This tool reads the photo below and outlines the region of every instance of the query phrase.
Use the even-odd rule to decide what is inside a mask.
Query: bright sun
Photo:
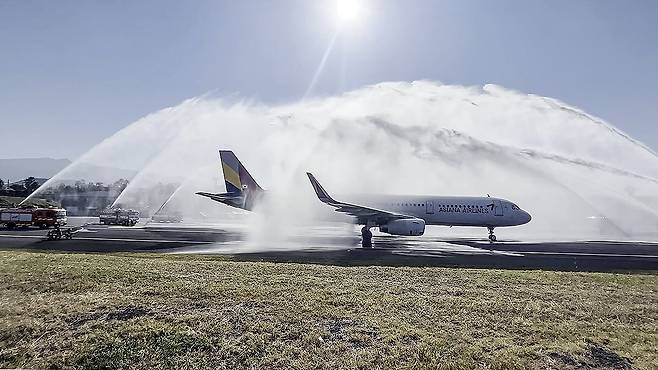
[[[339,23],[352,23],[356,21],[361,15],[362,11],[362,6],[361,1],[357,0],[336,0],[336,16]]]

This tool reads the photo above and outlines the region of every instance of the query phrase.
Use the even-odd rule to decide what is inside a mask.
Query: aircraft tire
[[[372,248],[372,232],[365,226],[361,229],[362,235],[362,247],[365,248]]]

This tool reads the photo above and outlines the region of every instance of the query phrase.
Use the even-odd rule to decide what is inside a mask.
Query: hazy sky
[[[148,113],[213,90],[215,96],[234,95],[270,103],[295,101],[304,95],[336,28],[333,0],[263,1],[52,1],[0,0],[0,158],[48,156],[74,159],[106,137]],[[327,95],[382,81],[428,79],[452,84],[475,85],[494,83],[525,92],[554,97],[601,117],[658,150],[658,1],[488,1],[365,0],[363,15],[344,26],[311,95]]]

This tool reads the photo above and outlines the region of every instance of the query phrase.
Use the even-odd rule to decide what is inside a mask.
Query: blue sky
[[[227,1],[0,1],[0,158],[51,156],[74,159],[106,137],[148,113],[210,91],[219,96],[232,94],[269,103],[290,102],[303,97],[335,29],[333,0]],[[312,94],[327,95],[382,81],[430,79],[452,84],[475,85],[494,83],[520,91],[555,97],[605,119],[657,150],[658,144],[658,1],[482,1],[364,0],[365,14],[343,29]]]

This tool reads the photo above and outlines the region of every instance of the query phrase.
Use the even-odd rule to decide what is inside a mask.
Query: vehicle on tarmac
[[[66,225],[68,220],[66,210],[62,208],[51,207],[47,208],[30,206],[13,208],[4,209],[0,210],[0,224],[10,229],[18,227],[32,227],[47,228],[62,225]]]
[[[99,216],[99,223],[106,225],[114,225],[133,226],[139,222],[139,212],[135,210],[129,209],[115,208],[111,208],[102,211]]]
[[[74,227],[61,228],[57,224],[53,229],[49,230],[46,236],[47,240],[51,241],[55,240],[68,239],[68,240],[72,239],[74,235],[83,230],[88,224],[83,225]]]

